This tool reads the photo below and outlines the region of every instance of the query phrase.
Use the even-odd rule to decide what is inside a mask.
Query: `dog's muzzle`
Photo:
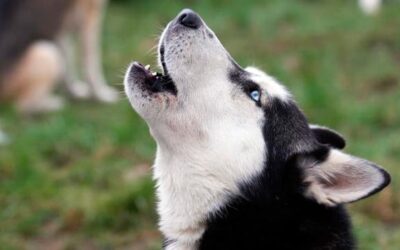
[[[149,94],[156,93],[164,92],[172,94],[177,96],[177,89],[171,77],[170,77],[166,63],[164,49],[164,44],[160,42],[159,52],[161,64],[163,69],[163,73],[158,73],[150,71],[150,66],[145,66],[137,62],[133,62],[128,72],[127,78],[128,84],[137,86],[143,91]],[[188,9],[183,9],[171,22],[167,29],[192,30],[200,29],[204,25],[202,20],[200,16],[192,10]]]

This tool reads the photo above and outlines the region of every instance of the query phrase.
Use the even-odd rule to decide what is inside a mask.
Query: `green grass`
[[[200,13],[234,57],[243,65],[257,65],[282,81],[291,90],[311,122],[331,127],[343,133],[348,140],[347,151],[379,163],[391,172],[393,179],[391,188],[376,197],[350,205],[360,249],[400,249],[400,183],[399,165],[400,155],[400,1],[388,1],[380,15],[372,18],[364,16],[358,9],[355,1],[302,0],[210,1],[145,1],[113,0],[108,10],[104,30],[104,65],[109,82],[119,88],[124,70],[132,59],[155,65],[154,47],[162,27],[184,7],[191,7]],[[29,119],[18,116],[11,107],[1,107],[1,125],[12,138],[12,145],[0,148],[0,249],[160,249],[160,236],[156,229],[155,201],[150,166],[156,148],[145,124],[133,111],[124,97],[118,104],[109,106],[84,102],[71,101],[66,109],[56,114]]]

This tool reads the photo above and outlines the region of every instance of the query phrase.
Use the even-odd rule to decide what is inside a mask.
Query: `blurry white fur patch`
[[[0,131],[0,146],[5,145],[9,143],[9,138],[1,129]]]
[[[363,12],[369,15],[373,15],[378,13],[380,9],[382,2],[382,0],[359,0],[359,5]]]

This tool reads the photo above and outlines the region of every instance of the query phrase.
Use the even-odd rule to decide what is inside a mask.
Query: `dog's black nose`
[[[198,29],[201,25],[202,22],[198,14],[189,9],[184,9],[180,14],[178,18],[178,22],[183,25],[190,28],[194,29]]]

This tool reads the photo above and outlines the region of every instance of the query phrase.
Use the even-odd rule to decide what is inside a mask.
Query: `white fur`
[[[8,144],[9,140],[7,135],[1,130],[0,131],[0,146],[7,144]]]
[[[326,130],[331,131],[334,133],[337,133],[338,135],[338,132],[331,129],[325,126],[320,125],[316,124],[309,124],[310,129],[322,129]]]
[[[377,13],[380,9],[382,2],[382,0],[359,0],[358,2],[360,7],[365,13],[369,15],[373,15]]]

